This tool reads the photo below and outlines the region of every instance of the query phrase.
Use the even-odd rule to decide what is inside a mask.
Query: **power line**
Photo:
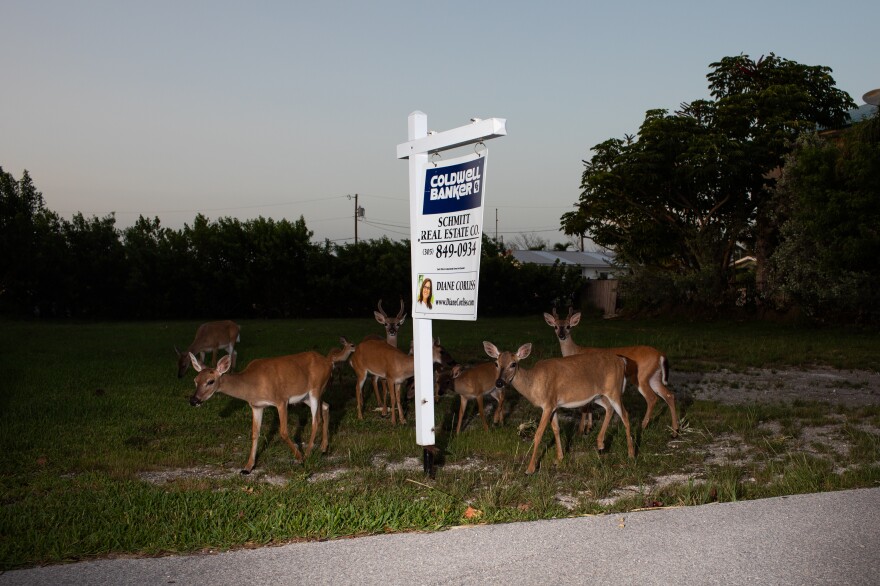
[[[112,211],[104,213],[125,214],[132,214],[151,215],[169,213],[197,213],[259,208],[276,207],[324,201],[343,198],[348,196],[331,196],[329,197],[324,197],[301,200],[263,204],[255,204],[239,206],[231,206],[215,208],[205,208],[184,210],[182,209],[171,210],[133,211]],[[72,212],[69,210],[61,210],[60,213],[80,213],[97,215],[97,212],[83,212],[79,210]]]

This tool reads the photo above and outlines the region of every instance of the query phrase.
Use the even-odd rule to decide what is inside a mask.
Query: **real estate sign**
[[[414,301],[412,312],[413,318],[460,320],[476,320],[482,235],[483,211],[487,165],[487,149],[476,153],[439,163],[427,162],[422,171],[424,190],[421,198],[417,229],[413,231],[414,261],[413,273]]]

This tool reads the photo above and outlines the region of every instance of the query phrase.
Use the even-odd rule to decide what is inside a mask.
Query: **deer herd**
[[[185,353],[177,350],[179,379],[191,365],[196,372],[194,393],[190,399],[191,406],[199,406],[217,392],[246,401],[252,410],[251,449],[242,474],[250,474],[255,464],[264,408],[273,407],[278,411],[280,436],[300,463],[311,454],[319,427],[321,431],[321,453],[327,451],[330,409],[322,397],[337,366],[348,361],[355,374],[355,393],[358,419],[364,419],[363,385],[370,377],[379,410],[385,418],[390,407],[391,424],[406,423],[401,395],[414,374],[414,356],[397,348],[398,333],[405,320],[403,299],[395,317],[384,313],[381,300],[373,316],[385,328],[386,336],[368,335],[358,345],[340,337],[341,348],[332,348],[326,356],[314,351],[278,357],[254,359],[241,372],[233,372],[236,361],[235,343],[240,341],[240,327],[230,320],[202,324]],[[515,350],[500,350],[492,342],[483,341],[484,352],[493,360],[466,367],[456,363],[436,338],[433,344],[433,361],[435,365],[435,399],[442,392],[441,373],[445,371],[452,382],[448,385],[460,400],[455,434],[460,434],[468,401],[474,400],[484,429],[490,429],[484,411],[484,398],[491,397],[497,402],[492,423],[504,424],[504,388],[512,387],[541,411],[526,472],[531,475],[536,469],[540,444],[548,423],[554,434],[557,462],[563,459],[558,420],[559,408],[581,410],[579,434],[592,427],[591,404],[597,404],[604,409],[604,419],[597,437],[597,448],[604,451],[604,440],[613,412],[621,419],[626,436],[628,457],[636,457],[628,414],[622,399],[627,382],[634,384],[648,405],[640,427],[647,427],[659,396],[668,405],[673,437],[679,433],[679,422],[674,395],[668,388],[668,360],[660,350],[647,346],[606,348],[577,346],[571,337],[571,329],[580,323],[581,314],[570,309],[566,317],[560,317],[555,309],[543,315],[547,324],[552,327],[560,345],[561,356],[536,361],[529,369],[520,364],[531,355],[532,343],[525,343]],[[311,434],[303,451],[289,438],[287,406],[305,403],[311,411]],[[207,351],[211,351],[213,367],[204,362]],[[219,350],[227,351],[219,361],[215,358]]]

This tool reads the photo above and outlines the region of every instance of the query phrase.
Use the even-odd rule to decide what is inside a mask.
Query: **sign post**
[[[477,144],[489,139],[506,135],[506,120],[497,118],[483,120],[473,119],[471,124],[438,133],[428,133],[427,116],[418,110],[408,116],[408,142],[397,145],[397,158],[409,160],[410,214],[411,239],[413,342],[415,369],[415,412],[417,444],[423,446],[424,471],[434,478],[435,426],[433,391],[432,319],[476,320],[480,252],[482,239],[482,214],[486,172],[486,151],[435,165],[429,162],[430,155],[459,147]]]

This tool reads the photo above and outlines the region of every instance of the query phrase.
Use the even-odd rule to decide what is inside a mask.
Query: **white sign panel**
[[[487,164],[487,149],[483,151],[443,162],[428,162],[422,172],[424,191],[419,204],[418,224],[413,231],[414,261],[413,271],[414,287],[412,314],[413,318],[459,320],[476,320],[482,235],[483,209]]]

